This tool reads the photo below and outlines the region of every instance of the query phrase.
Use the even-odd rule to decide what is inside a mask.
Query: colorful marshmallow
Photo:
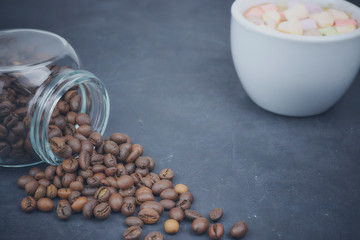
[[[304,4],[298,4],[290,8],[285,11],[284,10],[284,14],[287,20],[298,20],[306,18],[309,16],[309,13],[306,8]]]
[[[301,24],[298,20],[294,19],[292,20],[286,21],[279,24],[277,29],[282,32],[292,34],[298,35],[302,35],[303,33],[302,25]]]

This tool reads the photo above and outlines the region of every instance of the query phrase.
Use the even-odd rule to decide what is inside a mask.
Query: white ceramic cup
[[[290,116],[310,116],[324,112],[334,105],[345,93],[355,78],[360,66],[360,28],[350,33],[333,36],[302,36],[288,34],[258,26],[247,20],[242,14],[251,7],[270,1],[268,0],[236,0],[233,4],[231,10],[232,15],[231,22],[231,50],[235,67],[240,80],[249,97],[258,105],[267,110],[278,114]],[[330,7],[345,11],[360,23],[360,8],[355,5],[343,0],[312,0],[324,7]],[[270,2],[277,4],[285,4],[289,1],[271,0]]]

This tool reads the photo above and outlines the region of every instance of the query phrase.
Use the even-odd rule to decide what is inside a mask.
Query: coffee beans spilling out
[[[128,240],[141,238],[144,224],[151,225],[157,223],[165,211],[169,210],[169,218],[164,225],[165,232],[169,234],[175,234],[179,231],[180,223],[185,219],[192,222],[192,231],[197,234],[208,232],[210,239],[220,239],[224,234],[224,226],[220,223],[210,224],[209,220],[190,208],[195,198],[186,185],[180,184],[174,186],[173,181],[175,174],[173,170],[168,168],[161,170],[159,174],[154,173],[155,162],[152,158],[144,155],[143,147],[138,144],[134,144],[128,135],[121,133],[114,133],[105,139],[98,133],[92,130],[90,116],[84,113],[79,113],[80,105],[77,91],[75,87],[67,92],[57,105],[52,116],[49,127],[50,145],[53,152],[64,159],[60,166],[48,166],[45,170],[35,167],[29,170],[28,175],[21,176],[18,180],[18,186],[24,189],[27,196],[21,202],[21,208],[26,212],[31,212],[37,209],[44,212],[50,212],[55,208],[57,216],[62,220],[67,220],[75,213],[81,213],[86,218],[107,219],[111,213],[119,212],[127,217],[125,223],[128,227],[123,233],[123,238]],[[237,222],[232,228],[230,234],[235,238],[242,238],[247,233],[247,225],[243,222]],[[209,219],[213,221],[219,221],[223,214],[222,208],[215,208],[209,214]],[[155,240],[165,239],[160,232],[155,231],[146,235],[144,239]],[[61,198],[55,206],[52,199]]]

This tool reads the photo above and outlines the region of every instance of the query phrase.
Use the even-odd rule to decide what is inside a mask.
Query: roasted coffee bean
[[[79,164],[77,159],[73,158],[71,158],[63,160],[62,165],[62,167],[65,172],[69,172],[70,173],[75,172],[78,168]]]
[[[110,215],[111,211],[111,209],[108,203],[102,202],[104,203],[101,203],[94,208],[93,212],[95,217],[99,219],[105,219]]]
[[[117,168],[115,167],[109,167],[111,168],[106,168],[105,170],[105,174],[108,176],[114,176],[116,174],[117,170]]]
[[[164,240],[164,237],[160,232],[154,231],[152,232],[151,232],[144,237],[144,240]]]
[[[81,105],[81,97],[80,95],[76,95],[72,97],[69,104],[70,108],[70,110],[76,112],[80,111]]]
[[[163,213],[164,209],[163,205],[161,203],[154,201],[146,201],[148,202],[144,202],[140,207],[140,210],[147,208],[153,209],[154,210],[159,213],[160,216]]]
[[[119,164],[116,164],[117,171],[116,176],[119,177],[125,175],[127,175],[127,172],[123,164],[121,163],[117,163]]]
[[[170,210],[169,214],[169,218],[177,220],[179,222],[181,222],[184,218],[184,211],[180,208],[174,208]]]
[[[54,204],[52,200],[48,198],[40,198],[37,202],[37,207],[40,211],[45,212],[49,212],[53,210],[54,206]]]
[[[179,228],[179,224],[178,221],[177,221],[173,219],[168,219],[164,224],[164,228],[166,233],[170,234],[174,234],[178,232]]]
[[[70,184],[69,188],[73,191],[77,191],[82,192],[84,190],[84,186],[83,183],[82,183],[79,181],[74,181]]]
[[[241,221],[239,222],[237,222],[231,227],[230,234],[233,238],[238,239],[239,239],[245,236],[248,231],[248,227],[246,223]]]
[[[76,133],[79,133],[88,138],[93,131],[92,130],[91,126],[89,125],[81,125],[83,126],[79,126],[76,130]]]
[[[222,224],[221,223],[217,223],[212,225],[211,225],[208,230],[209,237],[212,239],[216,240],[221,239],[224,234],[224,228]]]
[[[109,187],[106,188],[109,190],[110,194],[111,195],[115,193],[118,193],[116,188],[114,187],[109,186]]]
[[[90,164],[90,157],[89,153],[85,151],[81,151],[79,155],[78,160],[79,165],[81,168],[81,169],[85,170],[89,168]]]
[[[84,179],[86,179],[92,176],[93,176],[93,172],[89,169],[85,169],[87,170],[80,170],[78,171],[78,175],[82,177]]]
[[[102,180],[102,179],[106,179],[106,175],[105,174],[100,172],[101,173],[96,173],[92,176],[95,178]]]
[[[141,156],[141,154],[140,150],[136,149],[137,150],[131,150],[131,152],[128,156],[125,161],[126,163],[135,162],[137,158]]]
[[[106,166],[97,164],[98,165],[93,165],[92,170],[94,173],[104,172],[106,170]]]
[[[141,156],[143,153],[143,147],[141,145],[137,144],[133,144],[132,147],[132,151],[139,151]]]
[[[185,200],[191,203],[195,200],[194,199],[193,195],[189,192],[186,192],[179,195],[179,200]]]
[[[60,114],[60,112],[58,108],[56,107],[55,107],[52,113],[51,118],[55,118],[59,116]]]
[[[89,137],[89,141],[96,147],[99,147],[103,142],[103,138],[101,134],[97,132],[92,132],[94,133],[91,133]]]
[[[61,114],[67,114],[69,112],[70,108],[68,103],[64,101],[60,100],[57,104],[57,107]]]
[[[199,218],[203,216],[199,213],[193,210],[188,209],[184,211],[186,218],[191,221],[196,220],[194,219]]]
[[[94,199],[92,200],[88,200],[88,202],[83,206],[82,211],[82,215],[86,218],[90,219],[92,217],[93,213],[93,211],[96,205],[97,205],[97,201]]]
[[[56,197],[57,195],[57,189],[55,185],[53,184],[51,184],[47,187],[46,192],[46,196],[47,198],[51,198],[51,199]]]
[[[63,199],[68,199],[72,191],[70,190],[72,189],[66,188],[60,188],[57,192],[58,196]]]
[[[11,149],[10,145],[6,142],[0,142],[0,157],[2,157],[6,156],[10,153]]]
[[[90,154],[93,152],[94,148],[93,144],[90,141],[86,140],[82,140],[81,143],[81,151],[86,152]]]
[[[81,193],[77,191],[71,191],[71,193],[69,195],[68,199],[71,205],[72,204],[81,196]]]
[[[84,180],[82,176],[76,176],[76,177],[75,181],[82,182],[80,183],[84,184]]]
[[[136,240],[140,239],[141,235],[142,235],[142,231],[141,227],[137,226],[132,226],[128,228],[124,231],[123,236],[125,240]]]
[[[165,210],[169,210],[175,207],[176,205],[175,201],[167,199],[163,199],[165,200],[161,200],[159,203],[163,206]]]
[[[84,206],[88,201],[87,197],[83,196],[81,196],[75,200],[71,205],[71,207],[74,212],[81,212],[83,207],[84,207]]]
[[[53,184],[58,188],[62,188],[62,182],[60,177],[59,176],[55,176],[53,180]],[[44,183],[43,185],[47,187],[47,186],[51,184],[50,183],[46,178],[48,185],[44,185]],[[41,179],[39,182],[41,185],[42,183],[40,183],[46,179]]]
[[[65,172],[62,167],[63,166],[59,165],[56,167],[56,171],[55,171],[57,176],[62,177],[65,173]]]
[[[75,134],[76,133],[76,129],[74,125],[69,123],[68,123],[64,126],[63,131],[64,135],[69,135],[71,136]]]
[[[138,216],[144,223],[145,224],[155,224],[160,218],[160,216],[158,212],[150,208],[145,208],[139,211]]]
[[[1,139],[5,138],[8,134],[8,130],[4,125],[0,124],[0,139]]]
[[[124,202],[122,196],[118,193],[112,193],[109,199],[109,204],[111,208],[112,211],[115,212],[116,212],[120,211],[122,206]]]
[[[110,187],[110,183],[105,179],[101,179],[100,181],[101,185],[102,186],[106,187]]]
[[[33,177],[35,177],[35,176],[37,173],[43,171],[41,169],[37,167],[34,167],[29,170],[29,175]]]
[[[114,177],[107,177],[106,180],[110,183],[111,187],[118,188],[116,180]]]
[[[58,218],[62,219],[60,220],[65,220],[69,219],[72,213],[72,211],[70,203],[65,199],[63,199],[59,201],[57,205],[56,211]]]
[[[76,119],[76,123],[80,126],[87,125],[91,126],[91,120],[89,115],[85,113],[79,113],[78,115],[77,113]]]
[[[58,155],[61,153],[63,153],[65,150],[65,145],[66,147],[65,140],[61,137],[53,137],[50,141],[50,147],[53,152]]]
[[[91,161],[91,165],[102,165],[103,163],[104,156],[100,154],[98,154],[94,151],[91,156],[90,161]]]
[[[174,188],[175,191],[180,194],[187,192],[188,192],[188,187],[186,185],[182,184],[177,184]]]
[[[17,114],[15,113],[10,113],[3,121],[4,126],[8,128],[11,128],[15,126],[18,121],[18,117],[19,118]]]
[[[97,187],[101,186],[101,184],[100,179],[97,178],[92,176],[92,177],[87,178],[87,184],[91,187]]]
[[[115,156],[119,154],[119,149],[118,145],[113,141],[109,140],[107,141],[105,141],[104,146],[104,151],[105,153],[109,153]]]
[[[191,208],[191,204],[192,204],[189,200],[183,199],[179,199],[177,203],[176,202],[176,206],[182,208],[180,209],[186,210]]]
[[[36,207],[36,203],[35,199],[30,196],[26,196],[28,197],[23,198],[21,202],[21,207],[24,212],[32,212]]]
[[[134,185],[134,181],[132,177],[127,175],[123,175],[125,176],[122,176],[117,180],[117,184],[120,189],[127,189]]]
[[[121,189],[119,190],[119,194],[123,197],[130,197],[134,196],[134,195],[136,191],[136,187],[134,186],[129,187],[131,188],[125,189]]]
[[[192,224],[192,229],[194,233],[198,234],[202,234],[208,230],[209,226],[209,222],[206,218],[200,217],[195,219]]]
[[[68,103],[70,103],[71,98],[77,95],[78,95],[78,91],[76,90],[70,90],[66,92],[64,96],[64,100]]]
[[[49,180],[52,180],[54,178],[55,174],[56,167],[54,166],[50,166],[46,167],[46,168],[44,172],[45,174],[45,178]]]
[[[45,178],[45,173],[42,171],[39,172],[35,174],[37,175],[34,176],[35,180],[39,180],[43,178]]]
[[[15,105],[13,104],[9,101],[4,101],[0,103],[0,117],[4,117],[9,115],[11,112],[11,111],[15,109]]]
[[[95,193],[94,195],[95,199],[99,201],[100,202],[107,202],[110,197],[110,191],[105,187],[100,187]]]
[[[134,163],[129,163],[125,165],[125,167],[127,174],[132,174],[135,170],[136,167]]]
[[[167,199],[171,200],[176,201],[178,197],[178,193],[173,189],[169,188],[170,189],[165,189],[165,190],[161,192],[160,197],[162,199]]]
[[[172,180],[174,178],[174,174],[173,170],[169,169],[163,169],[160,173],[159,175],[160,179],[165,180],[163,179],[168,180]]]
[[[119,145],[119,154],[117,156],[118,161],[124,162],[130,154],[131,152],[131,144],[126,143]]]
[[[72,150],[70,146],[66,145],[65,146],[64,151],[59,153],[58,156],[62,158],[70,158],[72,155]]]
[[[115,167],[117,163],[116,157],[113,155],[109,153],[105,155],[104,158],[104,163],[106,167]]]
[[[35,193],[37,189],[39,184],[38,183],[35,179],[33,179],[31,180],[25,184],[25,193],[30,196],[34,196]]]
[[[83,192],[82,190],[82,195],[89,197],[90,196],[94,196],[95,192],[99,189],[96,187],[85,186]]]
[[[147,177],[142,177],[140,178],[138,184],[137,182],[138,187],[144,187],[151,188],[153,184],[151,179],[148,175]]]
[[[210,220],[215,221],[216,221],[220,220],[223,214],[223,212],[222,208],[214,208],[216,209],[211,210],[209,214],[209,216]]]
[[[123,198],[124,205],[126,203],[131,203],[135,205],[136,205],[136,198],[134,197],[127,197]]]
[[[135,163],[136,167],[141,168],[148,168],[149,166],[149,159],[146,157],[138,157],[140,158],[136,159]]]
[[[136,205],[134,203],[130,202],[124,202],[124,203],[121,208],[121,213],[126,216],[130,216],[134,214],[136,210]]]
[[[76,119],[77,113],[76,113],[72,111],[71,111],[67,113],[65,119],[68,123],[75,125],[76,123]]]
[[[147,156],[147,157],[149,160],[149,170],[152,171],[153,171],[153,170],[155,167],[155,162],[152,158]]]
[[[130,227],[133,226],[138,226],[142,228],[144,225],[143,221],[139,218],[134,216],[129,216],[131,217],[127,217],[125,220],[125,224]]]
[[[152,190],[149,188],[145,187],[141,187],[137,189],[135,193],[136,196],[140,196],[139,195],[147,193],[152,194]]]
[[[135,173],[139,173],[142,177],[144,177],[149,174],[149,169],[147,168],[142,169],[144,168],[136,168],[135,171]]]
[[[80,133],[76,133],[72,136],[76,138],[81,142],[84,141],[87,141],[87,138],[81,134]]]
[[[68,188],[70,186],[71,182],[75,181],[75,174],[71,173],[66,173],[62,178],[62,186]]]
[[[74,137],[71,137],[68,141],[67,145],[68,144],[71,147],[73,154],[77,154],[80,153],[81,149],[81,144],[80,140]]]
[[[33,176],[28,175],[24,175],[20,177],[17,182],[17,186],[21,188],[25,188],[26,183],[27,183],[35,178],[31,177]]]
[[[110,136],[110,140],[114,141],[117,145],[122,145],[120,144],[126,143],[127,139],[127,135],[120,133],[114,133]]]
[[[161,194],[162,191],[169,188],[173,188],[171,187],[173,186],[171,181],[167,180],[161,180],[159,181],[154,184],[153,183],[152,190],[155,195],[157,195]]]
[[[140,205],[144,203],[145,202],[150,201],[154,201],[155,199],[154,195],[151,193],[144,193],[142,194],[141,194],[136,197],[136,201],[138,205]]]
[[[34,199],[38,200],[39,199],[45,197],[46,193],[46,187],[42,185],[38,185],[38,187],[35,192],[34,195]]]
[[[160,179],[158,175],[152,172],[147,176],[149,176],[153,184],[159,181],[160,181]]]

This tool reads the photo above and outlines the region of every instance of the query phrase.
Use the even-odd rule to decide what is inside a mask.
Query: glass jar
[[[79,102],[78,111],[89,114],[91,118],[93,130],[103,134],[108,122],[110,104],[108,94],[102,82],[90,72],[81,70],[78,56],[71,46],[64,38],[49,32],[31,29],[14,29],[0,32],[0,166],[15,167],[33,165],[43,161],[53,165],[61,163],[63,159],[53,153],[50,148],[48,135],[49,123],[63,120],[56,118],[54,109],[61,98],[69,89],[77,89]]]

